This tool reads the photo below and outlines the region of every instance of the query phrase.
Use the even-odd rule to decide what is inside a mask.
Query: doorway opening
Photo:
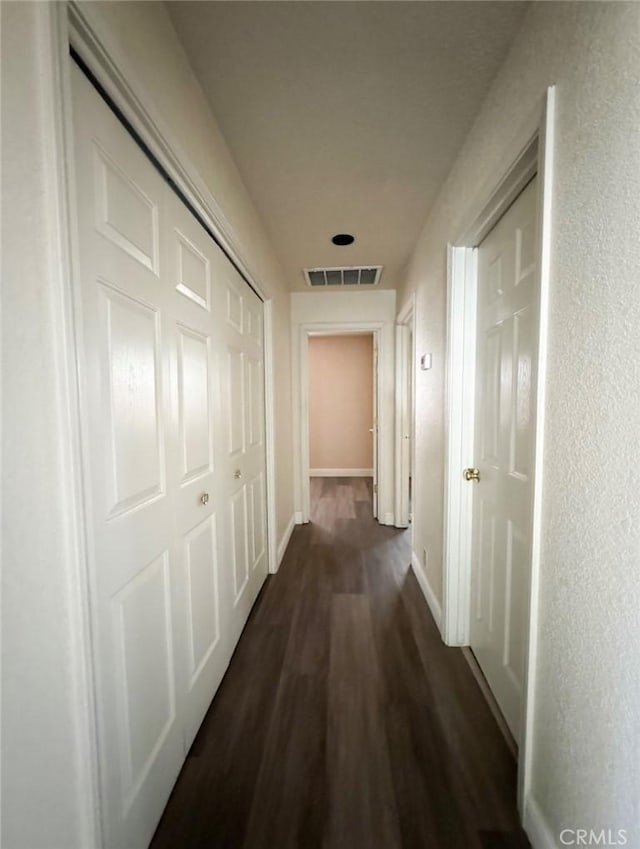
[[[308,380],[308,459],[311,521],[320,520],[327,499],[341,499],[344,518],[355,518],[356,507],[377,519],[377,477],[378,457],[377,434],[377,339],[373,331],[354,332],[309,334],[307,344]]]

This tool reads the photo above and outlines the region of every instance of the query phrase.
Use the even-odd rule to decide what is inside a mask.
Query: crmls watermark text
[[[588,846],[617,847],[628,846],[627,830],[623,829],[596,829],[566,828],[561,831],[559,836],[562,845],[567,846]]]

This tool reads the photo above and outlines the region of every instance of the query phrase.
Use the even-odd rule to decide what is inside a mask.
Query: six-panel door
[[[214,242],[177,197],[80,71],[72,66],[80,275],[78,332],[87,427],[84,435],[91,545],[92,608],[106,844],[114,849],[147,846],[186,754],[224,672],[246,617],[266,574],[266,535],[262,328],[262,306]]]
[[[478,277],[475,458],[481,480],[468,484],[474,487],[472,561],[471,646],[515,738],[519,740],[524,682],[531,536],[532,464],[534,439],[538,302],[536,283],[536,226],[537,192],[535,180],[530,183],[478,248]]]

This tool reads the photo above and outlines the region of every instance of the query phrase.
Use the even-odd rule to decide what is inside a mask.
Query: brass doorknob
[[[209,494],[206,492],[201,495],[200,500],[200,501],[202,505],[207,505],[209,501]]]
[[[480,474],[478,468],[468,468],[464,470],[463,474],[466,481],[480,481]]]

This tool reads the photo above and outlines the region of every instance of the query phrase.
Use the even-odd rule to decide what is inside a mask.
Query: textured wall
[[[2,614],[2,825],[0,843],[4,849],[93,849],[91,783],[87,696],[79,599],[78,562],[73,523],[73,471],[68,458],[73,449],[70,398],[63,371],[66,341],[60,320],[65,282],[59,273],[57,221],[50,211],[55,193],[55,151],[51,134],[54,103],[48,48],[53,4],[1,3],[2,40]]]
[[[546,444],[544,460],[544,513],[533,777],[533,793],[557,841],[561,827],[628,828],[629,846],[640,847],[640,748],[638,648],[640,642],[640,472],[637,458],[640,427],[640,32],[640,5],[623,3],[541,3],[533,6],[426,224],[411,263],[400,305],[413,289],[417,293],[417,349],[434,351],[434,370],[419,375],[417,389],[416,548],[429,547],[431,568],[428,578],[438,597],[441,592],[446,245],[464,223],[468,200],[480,197],[488,175],[501,173],[509,139],[542,99],[546,85],[557,84],[557,107]]]
[[[126,70],[131,70],[146,102],[153,104],[218,203],[237,235],[245,251],[247,264],[252,270],[267,296],[274,300],[275,409],[291,409],[289,303],[282,270],[269,243],[228,148],[174,29],[165,6],[155,2],[115,2],[93,2],[85,4],[85,12],[126,62]],[[282,537],[293,514],[293,470],[291,454],[291,418],[282,417],[276,429],[276,475],[278,540]]]
[[[370,429],[373,424],[373,336],[369,334],[350,336],[322,336],[309,338],[309,417],[310,469],[371,469],[373,465],[373,439]]]

